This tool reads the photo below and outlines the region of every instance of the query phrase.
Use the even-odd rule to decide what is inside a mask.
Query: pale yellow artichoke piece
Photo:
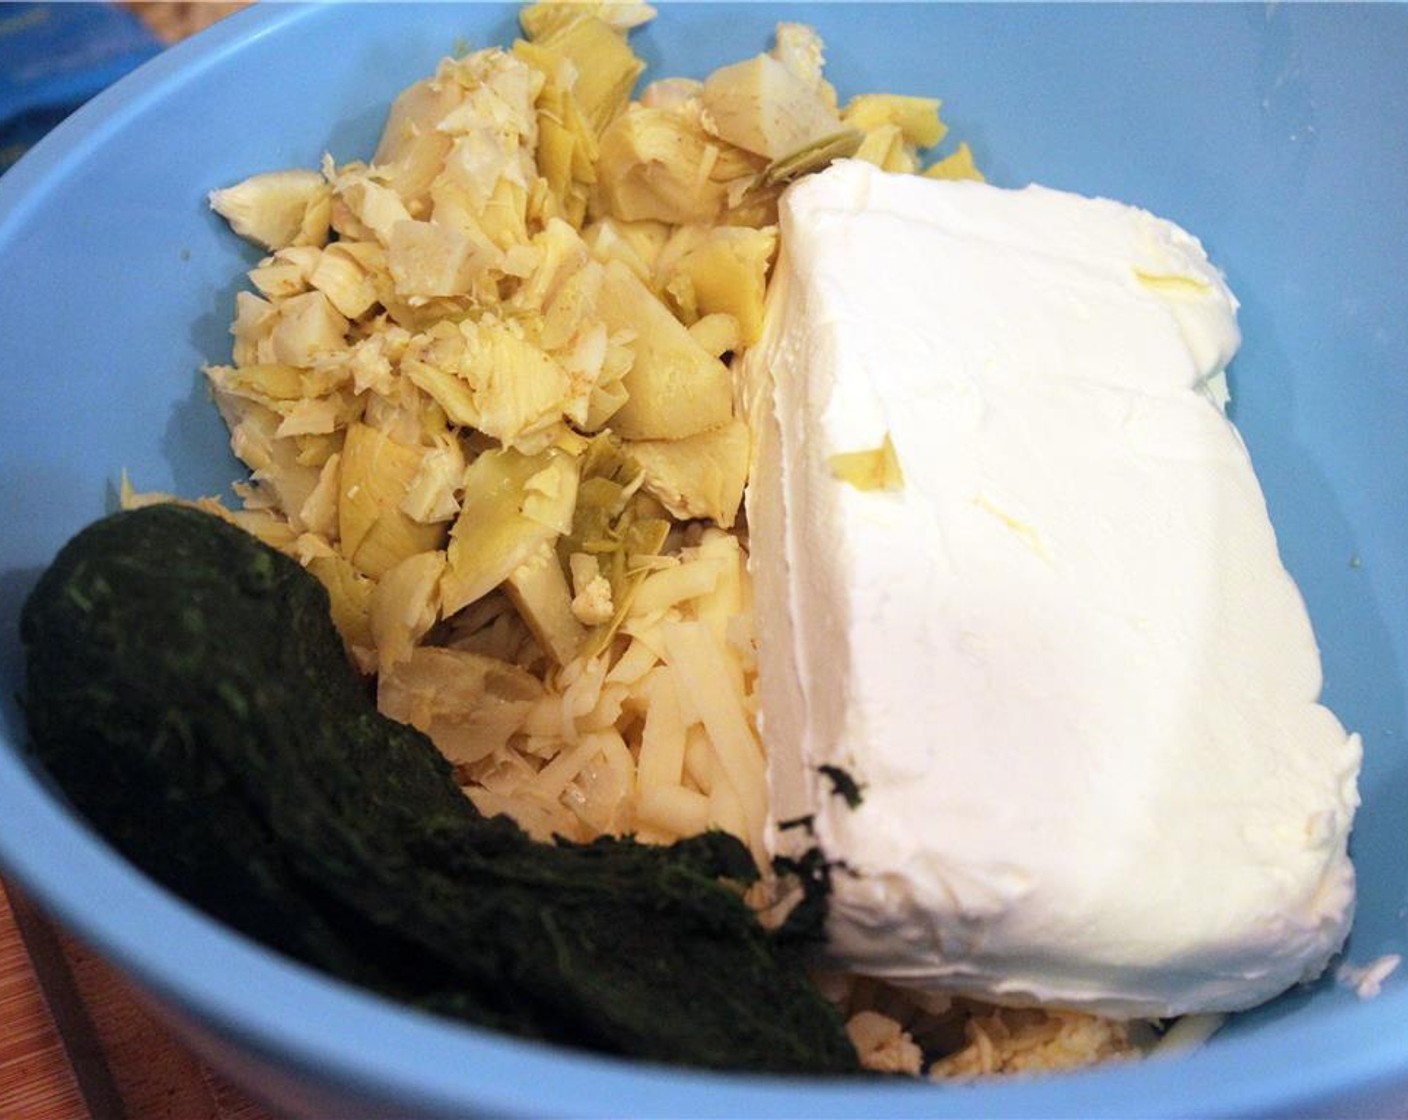
[[[446,323],[431,330],[424,344],[411,347],[401,361],[402,373],[436,400],[454,423],[471,427],[511,445],[545,446],[570,403],[574,388],[568,375],[554,359],[506,323],[487,317],[478,322]]]
[[[624,443],[608,432],[592,438],[581,461],[581,479],[572,516],[571,531],[558,539],[558,558],[563,565],[580,567],[583,562],[571,560],[578,553],[597,561],[596,572],[609,584],[610,617],[593,627],[580,656],[591,658],[608,646],[626,617],[640,584],[650,569],[649,560],[660,555],[672,527],[655,500],[640,490],[644,479],[640,466],[626,452]]]
[[[567,345],[587,326],[596,321],[596,305],[604,275],[602,267],[594,261],[587,261],[560,284],[552,295],[543,312],[540,329],[540,341],[544,348],[555,351]]]
[[[462,446],[456,437],[447,433],[435,441],[435,446],[425,451],[400,508],[417,522],[429,523],[450,520],[459,512],[458,492],[461,487],[466,464]]]
[[[326,396],[306,397],[291,403],[283,412],[283,418],[275,434],[281,438],[331,435],[343,427],[360,412],[361,406],[349,395],[334,393]],[[307,462],[304,445],[298,444],[298,453],[300,462]]]
[[[335,538],[337,530],[338,487],[340,476],[340,453],[334,453],[321,465],[318,483],[297,513],[307,533],[326,539]]]
[[[479,216],[480,226],[492,244],[507,252],[521,246],[529,239],[527,216],[529,191],[525,186],[505,178],[499,180]],[[514,271],[509,268],[506,252],[505,271]],[[520,269],[518,274],[523,274],[528,270]]]
[[[440,170],[454,140],[437,126],[463,99],[463,89],[457,82],[441,80],[438,76],[418,81],[401,92],[393,102],[376,149],[372,163],[385,184],[398,194],[409,210],[423,210],[427,206],[430,185]]]
[[[320,245],[326,240],[331,210],[331,187],[317,171],[296,169],[258,174],[230,187],[212,191],[208,197],[210,206],[226,220],[237,234],[271,250],[277,250],[293,245]]]
[[[751,59],[715,70],[705,81],[702,99],[707,121],[718,136],[736,146],[772,160],[779,160],[844,130],[838,114],[817,89],[771,55],[758,55]]]
[[[378,665],[382,671],[409,658],[416,645],[436,622],[439,606],[439,583],[446,565],[446,556],[443,551],[435,550],[409,556],[390,568],[375,585],[369,600],[369,623],[378,656]]]
[[[898,125],[886,123],[876,126],[863,134],[863,140],[853,157],[869,163],[888,171],[909,172],[917,169],[917,159],[912,153],[912,149],[906,143],[902,132]]]
[[[269,336],[271,355],[275,362],[302,367],[310,366],[316,356],[327,351],[345,349],[349,322],[331,303],[323,293],[315,290],[280,302],[276,309],[276,318]]]
[[[571,527],[578,482],[577,459],[554,448],[530,456],[506,448],[481,453],[465,472],[461,512],[451,532],[447,567],[441,581],[442,611],[448,617],[498,587],[545,542],[550,543]]]
[[[574,275],[589,259],[590,251],[575,227],[562,219],[550,219],[532,241],[533,246],[540,250],[540,257],[534,270],[514,294],[510,302],[515,312],[543,311],[567,279]]]
[[[723,425],[732,416],[732,387],[728,368],[702,348],[679,321],[624,264],[614,261],[607,264],[597,307],[609,332],[632,331],[633,362],[621,380],[628,399],[612,419],[612,428],[625,439],[679,439]]]
[[[308,284],[322,293],[339,313],[349,320],[355,320],[367,313],[378,302],[377,287],[360,254],[350,248],[348,243],[336,242],[323,250],[317,263],[307,278]],[[379,253],[381,247],[372,243]]]
[[[596,259],[603,263],[616,259],[627,265],[643,282],[650,283],[660,254],[670,237],[670,226],[663,222],[650,220],[628,221],[608,216],[592,223],[583,232],[583,238]]]
[[[378,709],[386,716],[411,725],[424,732],[450,762],[462,766],[482,760],[506,745],[522,726],[534,704],[543,697],[543,685],[529,673],[505,661],[472,652],[432,646],[419,646],[405,659],[379,675],[377,689]]]
[[[648,84],[642,92],[638,100],[643,107],[671,110],[685,109],[698,102],[703,86],[702,81],[689,78],[675,77],[655,80]]]
[[[576,74],[573,65],[561,55],[540,44],[521,41],[514,46],[514,54],[540,71],[546,79],[536,101],[538,133],[536,152],[537,167],[563,218],[579,229],[586,217],[590,185],[596,181],[595,168],[599,153],[597,134],[572,89]]]
[[[625,404],[628,398],[628,393],[620,378],[610,383],[599,383],[593,386],[588,396],[586,415],[580,426],[587,432],[600,432],[608,425]]]
[[[632,52],[623,34],[597,16],[582,14],[579,9],[576,17],[561,23],[544,34],[533,36],[534,40],[569,60],[578,73],[572,91],[598,136],[626,106],[636,82],[646,65]]]
[[[248,272],[248,278],[261,295],[270,300],[276,301],[300,294],[309,288],[309,271],[298,262],[281,258],[277,254],[271,258],[267,258]]]
[[[377,579],[407,557],[440,548],[445,534],[444,525],[419,523],[400,508],[419,469],[424,450],[398,442],[386,433],[361,422],[349,426],[344,441],[339,481],[338,516],[341,550],[358,571]]]
[[[879,448],[833,454],[827,462],[833,477],[863,491],[895,491],[903,488],[903,473],[891,439],[888,433]]]
[[[325,587],[329,596],[331,617],[345,645],[366,650],[374,649],[374,644],[370,625],[370,603],[374,583],[355,569],[345,557],[331,550],[306,561],[305,566]]]
[[[307,434],[294,437],[293,441],[297,449],[297,461],[300,465],[323,469],[330,458],[340,453],[343,431],[323,434]]]
[[[689,326],[689,332],[696,342],[708,353],[716,357],[738,350],[742,344],[743,334],[738,319],[731,313],[715,312],[702,317]]]
[[[954,152],[925,169],[923,173],[926,177],[945,180],[968,180],[985,181],[985,177],[976,165],[969,144],[964,140]]]
[[[905,142],[919,148],[927,148],[939,143],[948,132],[939,115],[941,103],[938,99],[882,93],[856,95],[847,105],[842,114],[842,123],[859,130],[868,132],[885,125],[893,125],[899,128]]]
[[[232,356],[234,364],[241,367],[256,364],[272,362],[272,349],[269,343],[269,337],[277,317],[276,308],[272,303],[250,292],[241,290],[235,294],[236,314],[229,331],[233,337]]]
[[[411,216],[400,196],[392,189],[371,178],[366,167],[359,165],[350,165],[336,172],[333,183],[337,201],[343,205],[354,222],[341,222],[339,231],[345,239],[364,240],[373,237],[383,245],[389,244],[393,228],[399,222],[411,220]]]
[[[611,552],[598,555],[603,573],[610,582],[615,610],[610,619],[591,630],[580,656],[594,657],[609,645],[628,616],[637,593],[650,570],[649,560],[660,556],[669,536],[671,525],[667,519],[634,515],[637,509],[644,509],[648,502],[639,499],[616,524],[620,544]]]
[[[492,239],[481,223],[483,205],[474,195],[453,181],[440,178],[431,188],[431,221],[438,226],[456,231],[468,239],[484,262],[481,277],[493,281],[493,271],[504,271],[505,253]]]
[[[527,559],[510,573],[504,585],[506,593],[541,647],[559,665],[568,664],[576,657],[588,634],[572,611],[572,595],[555,550],[549,541],[543,541]]]
[[[814,29],[804,24],[786,22],[776,25],[775,44],[770,54],[807,85],[817,91],[824,101],[834,108],[837,104],[835,90],[824,79],[824,43]]]
[[[248,365],[243,367],[211,366],[206,368],[205,373],[213,387],[223,392],[249,399],[276,410],[282,406],[300,399],[304,396],[303,371],[291,365],[270,363]]]
[[[540,39],[558,29],[565,24],[584,15],[594,16],[620,32],[627,32],[652,20],[658,12],[650,4],[631,0],[616,3],[611,0],[549,0],[527,5],[519,12],[520,26],[533,39]]]
[[[750,450],[749,432],[746,423],[735,419],[716,429],[679,440],[631,442],[628,446],[629,453],[645,472],[644,489],[657,498],[672,515],[681,519],[710,519],[723,528],[731,528],[735,521],[747,476]]]
[[[388,267],[398,294],[408,298],[450,297],[467,293],[477,277],[498,259],[496,255],[482,250],[473,240],[457,230],[434,222],[406,220],[396,222],[391,228],[387,254]]]
[[[743,345],[751,345],[757,341],[762,329],[764,299],[768,274],[777,249],[777,232],[776,228],[752,229],[737,227],[718,227],[709,231],[703,241],[684,254],[674,266],[673,275],[688,278],[696,313],[700,317],[722,312],[737,319]]]
[[[720,147],[701,127],[696,116],[671,109],[651,109],[633,105],[613,122],[602,136],[598,166],[598,191],[605,214],[627,221],[652,220],[673,224],[714,222],[726,202],[726,186],[712,178],[711,171]]]
[[[250,469],[261,498],[259,504],[247,499],[247,505],[271,505],[286,513],[297,532],[303,528],[297,521],[298,513],[319,482],[320,470],[298,463],[298,448],[295,440],[278,438],[276,432],[281,420],[279,413],[250,399],[226,392],[213,384],[215,402],[230,432],[230,448]]]

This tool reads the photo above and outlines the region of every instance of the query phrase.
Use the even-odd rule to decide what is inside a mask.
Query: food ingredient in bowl
[[[809,27],[781,23],[771,52],[703,79],[660,78],[631,91],[645,64],[631,51],[627,32],[654,14],[646,5],[544,4],[523,9],[524,40],[444,60],[395,98],[372,158],[256,173],[209,196],[235,230],[267,251],[236,300],[231,362],[206,368],[235,453],[252,469],[232,518],[303,564],[329,588],[334,618],[359,669],[376,677],[381,710],[426,731],[455,766],[457,780],[484,813],[507,812],[536,837],[585,841],[605,833],[666,842],[716,826],[743,838],[764,867],[765,761],[754,723],[756,680],[745,529],[738,521],[751,437],[736,409],[729,361],[758,339],[767,280],[778,249],[775,206],[785,187],[844,153],[910,173],[945,132],[936,98],[867,92],[843,100],[823,76],[823,42]]]
[[[797,183],[781,203],[782,261],[773,280],[763,339],[745,358],[757,449],[747,503],[757,595],[763,733],[769,749],[773,844],[784,851],[813,844],[843,865],[831,899],[830,952],[839,964],[902,984],[1014,1004],[1045,1004],[1128,1017],[1245,1009],[1320,973],[1345,939],[1353,910],[1354,874],[1345,847],[1357,800],[1360,742],[1321,704],[1319,654],[1298,590],[1283,565],[1246,448],[1224,413],[1224,371],[1238,344],[1234,298],[1194,237],[1140,209],[1036,187],[1018,191],[892,175],[852,160]],[[834,469],[835,458],[888,449],[898,463],[889,486],[860,486]],[[825,767],[849,773],[862,797],[837,797]]]
[[[62,550],[28,599],[21,622],[28,669],[24,705],[36,755],[75,805],[135,864],[203,909],[298,960],[428,1010],[533,1038],[666,1062],[717,1068],[838,1073],[858,1068],[838,1015],[808,980],[800,961],[807,931],[794,925],[767,933],[725,878],[747,883],[758,873],[745,846],[717,831],[666,848],[606,837],[588,845],[535,843],[506,817],[486,818],[459,792],[446,761],[423,734],[377,713],[330,620],[327,593],[301,566],[216,516],[183,506],[162,505],[113,515],[85,529]]]

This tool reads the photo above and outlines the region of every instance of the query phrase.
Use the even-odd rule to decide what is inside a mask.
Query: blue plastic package
[[[8,168],[60,121],[100,91],[160,51],[162,45],[130,11],[111,3],[9,3],[0,5],[0,173]]]

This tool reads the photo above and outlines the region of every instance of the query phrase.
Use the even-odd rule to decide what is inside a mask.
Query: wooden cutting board
[[[271,1120],[274,1116],[207,1068],[145,1008],[118,973],[80,944],[60,931],[17,891],[0,883],[0,1117],[10,1120]]]

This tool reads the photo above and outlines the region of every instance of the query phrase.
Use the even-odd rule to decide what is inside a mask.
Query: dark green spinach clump
[[[848,771],[838,766],[823,764],[817,768],[819,773],[828,779],[832,787],[832,793],[843,798],[849,808],[857,809],[863,801],[863,788]]]
[[[733,838],[715,833],[661,849],[609,838],[587,845],[535,843],[507,818],[484,818],[455,786],[448,765],[420,732],[382,717],[344,655],[321,585],[295,563],[234,526],[194,509],[169,505],[116,514],[84,530],[63,549],[26,604],[21,625],[28,671],[25,705],[35,754],[74,804],[126,855],[156,879],[213,915],[300,961],[411,1004],[517,1035],[664,1062],[759,1071],[850,1072],[858,1063],[838,1017],[805,977],[799,942],[769,934],[722,879],[747,880],[755,874],[748,852]]]

